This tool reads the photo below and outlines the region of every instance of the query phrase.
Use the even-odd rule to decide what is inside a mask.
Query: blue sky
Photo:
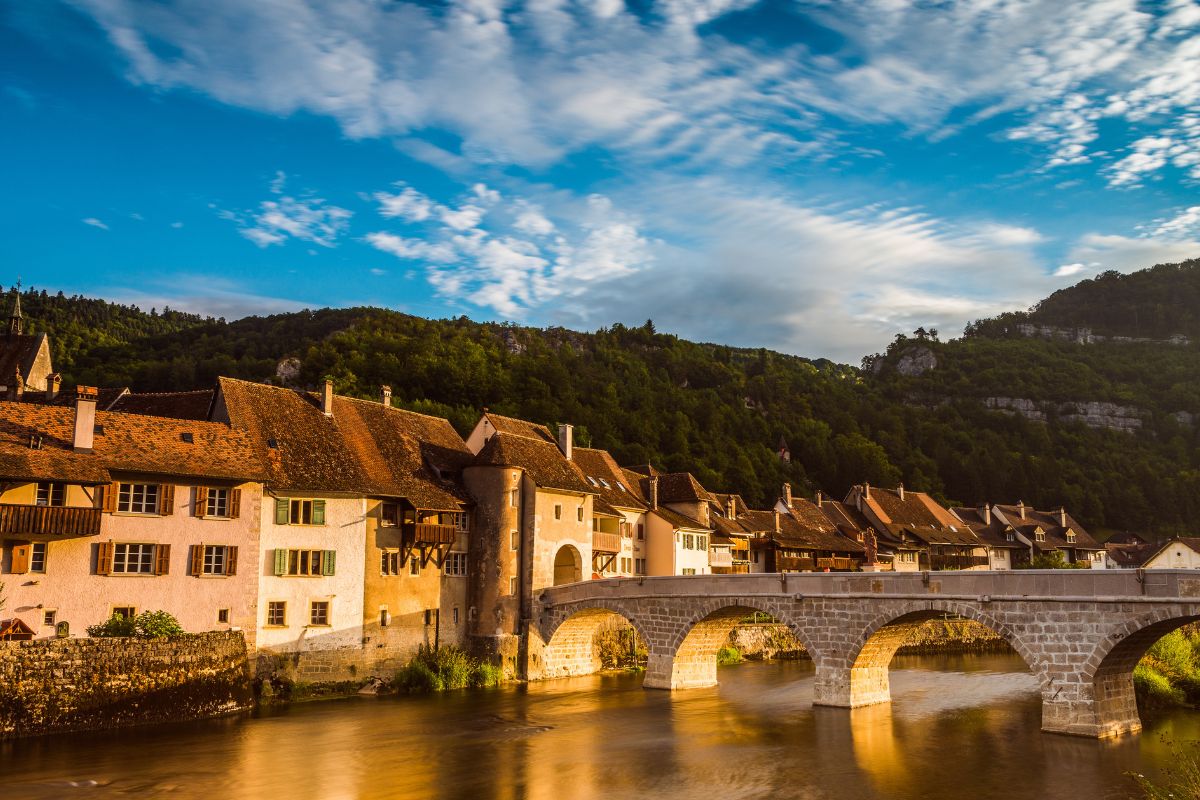
[[[233,317],[307,307],[372,304],[432,317],[461,315],[585,329],[646,320],[690,338],[854,361],[920,324],[954,335],[971,319],[1021,307],[1094,273],[1200,256],[1200,1],[1142,4],[1125,0],[940,2],[796,0],[552,0],[455,2],[159,0],[0,0],[0,146],[5,154],[1,203],[8,277],[41,287]]]

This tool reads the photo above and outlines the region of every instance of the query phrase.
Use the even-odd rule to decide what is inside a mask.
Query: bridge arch
[[[623,605],[600,600],[569,609],[549,622],[542,630],[543,645],[539,653],[530,654],[529,677],[544,679],[592,674],[600,670],[602,665],[595,647],[595,635],[605,626],[620,621],[631,626],[643,643],[648,646],[650,641],[640,620],[628,612]]]
[[[656,649],[651,647],[644,684],[648,688],[681,689],[707,687],[717,685],[717,656],[732,631],[746,616],[756,612],[766,613],[791,631],[815,660],[817,655],[808,631],[796,621],[782,604],[762,597],[744,598],[711,599],[697,604],[695,612],[679,626],[664,647]]]
[[[1169,633],[1187,624],[1200,621],[1200,614],[1178,613],[1183,610],[1160,609],[1116,625],[1097,644],[1079,675],[1081,680],[1080,695],[1091,700],[1087,706],[1089,713],[1082,719],[1074,713],[1068,724],[1077,730],[1067,730],[1091,736],[1105,737],[1140,731],[1142,727],[1137,707],[1133,678],[1133,670],[1152,645]]]
[[[890,664],[896,653],[922,623],[949,615],[979,623],[1000,635],[1021,658],[1039,681],[1044,698],[1052,685],[1043,658],[1021,635],[996,617],[973,605],[949,601],[924,600],[892,606],[870,619],[857,635],[852,636],[845,650],[818,663],[813,704],[854,707],[890,702]]]

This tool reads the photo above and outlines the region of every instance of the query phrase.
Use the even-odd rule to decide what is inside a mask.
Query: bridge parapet
[[[592,631],[617,615],[632,623],[650,652],[645,684],[648,688],[688,688],[716,684],[716,653],[731,629],[752,610],[768,613],[795,633],[815,663],[814,703],[849,707],[889,701],[888,664],[910,629],[923,620],[948,615],[976,620],[998,632],[1026,662],[1043,687],[1043,730],[1091,736],[1108,736],[1140,729],[1132,683],[1132,668],[1151,643],[1177,626],[1200,619],[1200,572],[1186,570],[1027,570],[999,572],[959,571],[913,573],[826,573],[656,577],[591,581],[544,589],[539,594],[535,633],[545,647],[532,649],[529,677],[582,674],[600,667],[592,648]]]

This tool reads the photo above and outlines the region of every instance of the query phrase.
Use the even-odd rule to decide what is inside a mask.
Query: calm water
[[[1137,797],[1124,771],[1157,772],[1169,756],[1163,738],[1184,741],[1200,738],[1200,712],[1177,712],[1150,719],[1144,734],[1107,743],[1038,733],[1037,685],[1014,656],[921,657],[900,657],[892,666],[892,704],[851,711],[811,707],[813,669],[809,662],[740,665],[720,669],[721,687],[675,694],[641,689],[639,675],[597,676],[535,685],[427,698],[362,698],[302,705],[250,718],[208,721],[124,732],[23,741],[0,748],[0,798],[147,797],[284,800],[382,798],[453,798],[559,800],[571,798],[868,798],[927,799],[1000,798],[1097,799]]]

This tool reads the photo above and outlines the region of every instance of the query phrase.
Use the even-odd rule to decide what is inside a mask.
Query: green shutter
[[[312,525],[325,525],[325,510],[326,500],[312,500]]]
[[[276,548],[274,551],[275,556],[274,573],[277,576],[287,575],[289,551],[284,548]]]
[[[276,498],[275,503],[275,523],[279,525],[285,525],[289,523],[290,509],[290,504],[288,498]]]
[[[322,556],[322,574],[325,576],[333,576],[335,573],[336,551],[332,550],[325,550]]]

